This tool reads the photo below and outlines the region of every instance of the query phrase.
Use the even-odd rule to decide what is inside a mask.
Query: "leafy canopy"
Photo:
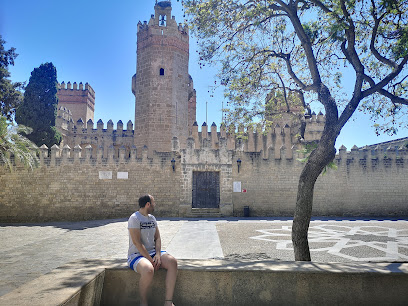
[[[265,120],[265,109],[270,108],[268,94],[279,92],[286,97],[290,94],[298,96],[304,107],[311,103],[316,102],[323,104],[327,116],[333,116],[331,123],[338,133],[357,108],[371,114],[374,120],[381,118],[385,119],[385,123],[375,125],[379,129],[392,134],[396,132],[399,126],[407,126],[406,113],[408,81],[406,63],[408,59],[408,2],[387,0],[313,0],[307,1],[239,0],[188,0],[184,2],[193,33],[198,37],[200,52],[200,60],[203,64],[207,62],[220,64],[219,78],[226,87],[226,96],[230,99],[229,120],[236,121]]]

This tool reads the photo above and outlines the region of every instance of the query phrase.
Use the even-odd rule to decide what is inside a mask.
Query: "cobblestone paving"
[[[23,284],[64,264],[78,259],[121,259],[126,260],[128,244],[127,219],[36,224],[0,224],[0,295],[7,293]],[[169,249],[178,258],[221,258],[294,260],[290,240],[291,220],[258,219],[227,219],[213,220],[167,219],[159,220],[163,249]],[[309,238],[313,260],[323,262],[368,261],[408,261],[408,220],[388,221],[362,221],[334,220],[320,221],[316,220],[311,223]],[[208,251],[209,244],[213,249]]]

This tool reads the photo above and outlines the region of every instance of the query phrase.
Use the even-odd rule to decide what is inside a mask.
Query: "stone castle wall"
[[[185,149],[181,149],[177,138],[172,139],[172,152],[154,152],[150,157],[147,147],[140,151],[133,147],[128,155],[122,146],[117,157],[113,145],[105,155],[102,149],[94,157],[91,146],[82,148],[78,145],[72,149],[53,147],[49,157],[47,148],[42,148],[41,166],[31,172],[18,167],[11,173],[0,167],[0,222],[26,222],[118,218],[127,217],[137,209],[137,199],[141,194],[150,193],[154,195],[158,203],[156,215],[187,217],[192,215],[192,180],[194,171],[217,171],[220,177],[220,197],[219,214],[223,216],[243,216],[243,207],[249,205],[251,216],[292,216],[294,212],[298,180],[303,164],[297,160],[299,153],[296,148],[270,146],[266,153],[245,151],[245,141],[237,145],[237,149],[230,150],[226,139],[221,137],[217,148],[213,148],[209,137],[200,140],[200,147],[196,149],[196,140],[190,136]],[[408,189],[407,152],[404,148],[383,150],[379,149],[366,150],[353,147],[349,153],[343,146],[336,157],[337,170],[329,169],[325,175],[321,175],[316,183],[313,212],[314,216],[353,216],[408,217]],[[238,172],[238,158],[242,161]],[[233,188],[240,183],[239,190]],[[173,172],[172,159],[175,166]]]
[[[31,172],[17,167],[12,173],[0,166],[0,184],[2,188],[0,192],[0,222],[27,222],[100,219],[126,217],[138,209],[138,199],[142,194],[149,193],[154,194],[158,205],[155,214],[169,216],[178,216],[177,208],[180,200],[179,195],[179,171],[172,172],[171,161],[174,156],[170,153],[156,154],[154,158],[147,158],[147,152],[141,152],[140,157],[132,156],[125,160],[123,153],[120,159],[113,159],[113,151],[109,157],[89,158],[89,149],[73,148],[75,153],[73,158],[68,157],[69,152],[63,150],[59,152],[54,146],[50,157],[42,158],[40,167]],[[46,148],[42,154],[47,154]]]
[[[355,147],[349,152],[343,147],[336,157],[335,162],[337,169],[328,169],[326,173],[319,177],[315,186],[313,212],[313,216],[348,216],[399,217],[408,216],[408,192],[406,188],[408,184],[407,157],[406,150],[390,150],[386,152],[379,150],[359,150]],[[270,150],[268,159],[264,159],[259,153],[245,153],[237,155],[242,160],[240,172],[234,179],[241,181],[242,187],[247,193],[233,193],[234,211],[241,212],[244,206],[249,206],[252,213],[257,216],[293,216],[295,206],[299,176],[304,164],[295,159],[300,155],[295,149],[291,152],[285,149],[280,158],[277,158],[276,150]]]

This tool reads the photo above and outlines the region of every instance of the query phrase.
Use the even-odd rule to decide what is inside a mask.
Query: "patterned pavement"
[[[312,225],[309,230],[309,240],[312,256],[316,253],[324,253],[337,256],[337,260],[357,261],[361,262],[378,261],[408,261],[408,228],[403,228],[399,229],[394,227],[395,223],[391,227],[383,226],[363,225],[353,226],[329,224]],[[268,241],[276,244],[276,250],[284,250],[293,251],[291,239],[291,226],[286,225],[276,229],[261,229],[256,231],[260,234],[249,238],[252,239]]]

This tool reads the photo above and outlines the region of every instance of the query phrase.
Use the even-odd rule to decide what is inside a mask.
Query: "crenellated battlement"
[[[306,156],[300,151],[301,145],[286,146],[285,144],[267,147],[258,151],[249,151],[245,149],[244,142],[236,141],[234,150],[229,147],[228,138],[222,133],[216,148],[215,148],[210,137],[204,138],[201,146],[196,148],[196,141],[195,137],[189,137],[186,142],[186,148],[181,148],[178,137],[172,138],[172,152],[156,152],[150,153],[146,145],[140,151],[133,145],[129,147],[122,145],[118,147],[111,144],[107,149],[100,145],[96,147],[90,144],[82,146],[78,144],[72,147],[66,144],[62,147],[55,145],[50,150],[44,145],[40,147],[40,164],[44,166],[60,166],[68,164],[87,164],[91,165],[106,164],[139,163],[155,164],[166,163],[170,165],[170,160],[177,157],[177,163],[188,164],[225,164],[233,165],[235,159],[239,158],[246,162],[256,163],[263,162],[272,162],[291,161],[291,164],[282,164],[289,172],[291,167],[299,168],[303,165],[299,160]],[[359,148],[355,145],[348,152],[346,146],[341,146],[334,160],[338,167],[347,169],[347,172],[358,171],[374,171],[379,168],[404,168],[408,155],[408,151],[405,146],[397,147],[390,147],[385,150],[379,147],[373,148]],[[108,127],[114,124],[110,121]]]
[[[79,84],[79,86],[75,81],[72,85],[69,81],[66,85],[64,81],[63,82],[58,84],[58,90],[62,90],[69,91],[67,90],[76,91],[89,91],[90,95],[94,98],[95,98],[95,92],[91,86],[87,83],[85,83],[85,87],[81,81]]]
[[[204,121],[200,131],[197,123],[195,122],[192,128],[191,135],[195,142],[196,149],[202,147],[205,139],[210,141],[212,148],[217,149],[221,138],[226,138],[228,149],[239,149],[248,152],[258,152],[262,151],[266,152],[267,148],[272,147],[279,147],[283,145],[290,147],[299,143],[299,127],[295,125],[292,127],[290,122],[287,123],[283,122],[282,126],[276,124],[266,129],[261,127],[260,125],[247,127],[239,126],[240,127],[231,126],[227,127],[223,124],[218,131],[215,122],[211,125],[210,130]],[[305,118],[306,126],[304,136],[304,140],[309,141],[319,140],[323,131],[325,122],[325,116],[320,113],[317,116],[314,112],[309,118]]]
[[[135,163],[153,166],[162,165],[171,166],[171,160],[175,158],[179,160],[180,154],[174,151],[172,152],[155,152],[150,156],[148,156],[148,148],[145,146],[142,150],[138,150],[134,145],[129,149],[124,146],[117,148],[111,144],[106,152],[102,146],[98,147],[96,152],[96,154],[92,145],[87,145],[83,147],[76,145],[72,147],[65,145],[61,147],[54,145],[49,149],[46,145],[40,146],[40,166],[57,167],[67,165],[90,165],[97,166],[103,164],[103,165],[124,164]]]
[[[270,148],[291,148],[299,144],[299,127],[285,123],[281,126],[277,124],[267,129],[258,126],[240,127],[222,125],[219,127],[214,123],[209,127],[203,122],[200,131],[197,123],[195,122],[184,139],[179,139],[181,144],[179,149],[185,149],[187,146],[186,142],[188,137],[193,139],[195,149],[210,148],[215,150],[219,149],[224,140],[228,150],[235,150],[245,152],[262,152],[265,159]],[[96,124],[90,119],[85,123],[81,118],[74,123],[70,110],[60,106],[58,112],[57,125],[64,137],[63,145],[67,145],[71,147],[78,145],[82,147],[89,145],[93,147],[94,154],[96,154],[97,148],[102,147],[106,155],[110,146],[114,147],[118,156],[119,148],[124,145],[128,154],[134,144],[140,148],[145,144],[139,145],[135,142],[133,122],[130,119],[125,126],[121,120],[116,123],[116,130],[112,119],[105,124],[100,118]],[[313,114],[309,118],[305,118],[306,127],[304,137],[306,141],[318,140],[324,127],[325,117],[321,114],[317,115]],[[166,148],[154,150],[158,152],[164,152],[169,151]]]
[[[379,146],[375,147],[368,147],[358,148],[357,146],[353,146],[349,152],[344,145],[339,148],[338,153],[335,158],[338,164],[344,164],[348,166],[352,163],[356,166],[364,168],[374,168],[377,166],[382,165],[387,168],[388,167],[392,167],[394,165],[398,167],[404,167],[405,160],[407,160],[408,156],[408,149],[404,146],[397,147],[393,146],[389,146],[388,148],[383,148]]]
[[[104,123],[100,118],[95,126],[93,121],[90,118],[86,123],[80,118],[74,125],[72,121],[69,127],[69,131],[77,135],[80,135],[102,133],[106,134],[106,137],[112,137],[117,136],[121,134],[125,134],[129,136],[133,135],[133,124],[131,120],[128,120],[125,131],[123,128],[124,126],[122,121],[120,120],[117,122],[116,129],[114,129],[114,124],[112,120],[109,120],[106,125],[106,129]]]
[[[149,21],[138,22],[137,26],[138,44],[138,48],[146,45],[146,42],[155,43],[156,40],[171,45],[177,42],[169,39],[169,36],[176,36],[181,41],[188,44],[189,41],[189,30],[187,25],[182,25],[181,23],[177,23],[175,17],[170,14],[172,10],[170,1],[161,1],[155,4],[155,14],[152,14]],[[182,47],[185,49],[186,47],[183,43]],[[188,50],[188,45],[187,46],[187,52]]]

